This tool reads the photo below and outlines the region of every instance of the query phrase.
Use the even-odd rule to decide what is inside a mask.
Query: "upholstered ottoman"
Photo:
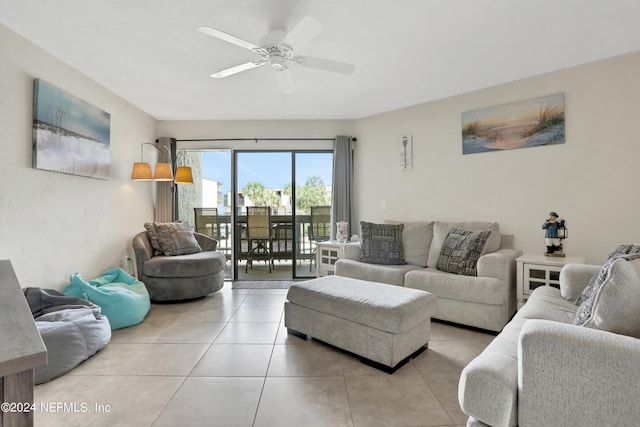
[[[425,349],[429,342],[431,316],[435,309],[436,297],[429,292],[337,276],[327,276],[320,278],[292,284],[288,292],[285,304],[285,325],[291,333],[315,338],[359,356],[375,367],[391,372],[400,367],[411,356]]]

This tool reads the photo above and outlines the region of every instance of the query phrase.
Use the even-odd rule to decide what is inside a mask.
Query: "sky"
[[[35,107],[35,119],[45,123],[65,129],[105,144],[110,144],[110,114],[74,96],[63,91],[41,79],[35,79],[34,99]]]
[[[493,107],[484,108],[472,111],[462,113],[462,123],[472,123],[477,120],[481,124],[503,124],[506,122],[515,122],[523,120],[529,120],[538,118],[541,109],[548,105],[552,107],[555,106],[560,110],[564,110],[564,93],[559,93],[552,95],[531,99]]]
[[[285,152],[238,152],[238,188],[242,189],[248,182],[255,181],[261,182],[265,187],[280,189],[292,181],[291,176],[291,162],[292,154]],[[319,176],[323,181],[325,185],[331,185],[332,177],[332,165],[333,157],[332,153],[296,153],[296,181],[297,185],[303,185],[309,176]],[[204,151],[202,155],[202,171],[203,177],[213,180],[223,184],[222,192],[226,193],[231,190],[231,151]]]

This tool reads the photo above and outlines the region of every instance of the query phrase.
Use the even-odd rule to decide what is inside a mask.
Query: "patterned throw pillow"
[[[404,228],[404,224],[377,224],[361,221],[361,228],[362,242],[361,246],[362,250],[360,261],[373,264],[398,265],[405,264],[402,237],[402,233]]]
[[[452,228],[447,235],[443,243],[436,267],[439,270],[451,273],[472,276],[477,276],[477,262],[481,255],[486,242],[491,232],[490,230],[472,231],[464,230],[456,228]]]
[[[577,325],[640,338],[640,299],[640,253],[632,253],[618,256],[611,259],[604,265],[594,284],[592,292],[587,300],[582,303],[578,309],[574,323]]]
[[[156,223],[149,223],[144,224],[145,229],[147,230],[147,234],[151,245],[154,251],[154,255],[158,255],[162,253],[158,239],[158,233],[155,227]]]
[[[161,250],[164,254],[169,256],[190,254],[202,252],[201,248],[188,225],[184,223],[155,223],[155,228],[158,234],[158,240]]]
[[[608,269],[605,264],[601,270],[592,277],[587,285],[583,290],[581,294],[574,302],[575,304],[579,306],[589,298],[593,292],[596,283],[602,283],[605,279]],[[622,244],[609,254],[607,258],[608,262],[616,258],[630,254],[636,254],[640,253],[640,245],[636,245]]]

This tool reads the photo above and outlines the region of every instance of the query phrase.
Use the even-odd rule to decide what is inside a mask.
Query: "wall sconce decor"
[[[131,179],[135,181],[162,181],[167,182],[172,181],[177,184],[193,184],[193,180],[191,168],[186,166],[176,166],[175,170],[172,165],[171,153],[167,147],[163,146],[167,154],[168,162],[157,162],[153,175],[151,172],[151,167],[149,163],[143,161],[143,149],[144,145],[148,145],[154,147],[158,152],[162,154],[162,150],[155,145],[150,143],[141,143],[141,162],[134,162]]]
[[[400,153],[400,165],[402,170],[408,170],[412,168],[412,135],[404,135],[401,140]]]

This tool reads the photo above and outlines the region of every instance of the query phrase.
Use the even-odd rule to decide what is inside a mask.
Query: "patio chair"
[[[194,207],[195,225],[195,231],[219,240],[221,239],[220,226],[218,215],[218,208],[202,208]]]
[[[253,259],[257,256],[266,260],[269,267],[269,274],[274,266],[272,247],[271,218],[270,208],[263,206],[252,206],[246,208],[247,212],[247,236],[249,249],[247,255],[247,261],[245,267],[246,274],[249,266],[252,268]]]

